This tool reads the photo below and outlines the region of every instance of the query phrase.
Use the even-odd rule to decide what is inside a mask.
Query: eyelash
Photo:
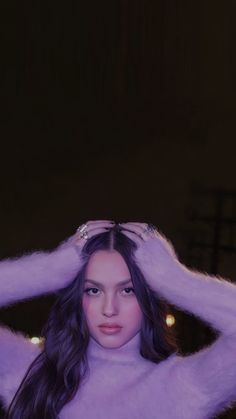
[[[99,289],[95,287],[91,287],[84,290],[84,291],[87,295],[92,296],[90,295],[95,296],[99,295],[97,294],[89,294],[87,293],[91,290],[97,289],[95,290]],[[130,287],[125,287],[127,288],[123,288],[127,290],[128,289],[133,291],[131,294],[126,294],[127,296],[132,295],[134,294],[134,288]]]

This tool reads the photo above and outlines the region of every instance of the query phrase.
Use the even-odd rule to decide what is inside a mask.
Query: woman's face
[[[114,250],[110,251],[99,250],[90,257],[85,274],[85,278],[83,300],[83,307],[91,336],[101,345],[108,348],[118,348],[126,343],[136,335],[140,331],[142,318],[142,313],[134,292],[129,270],[123,258],[120,253]],[[110,334],[104,333],[98,326],[103,323],[114,323],[121,326],[117,333]],[[120,282],[127,282],[121,286]]]

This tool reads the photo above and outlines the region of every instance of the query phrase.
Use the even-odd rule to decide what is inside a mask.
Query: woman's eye
[[[89,295],[97,295],[97,293],[93,294],[94,293],[90,294],[88,293],[92,290],[99,290],[96,288],[87,288],[87,290],[86,288],[84,292]]]
[[[132,290],[132,293],[129,292],[127,295],[134,293],[134,289],[130,287],[131,288],[126,288],[123,290],[130,290],[128,291]]]
[[[93,292],[91,293],[89,292],[93,290],[94,292],[94,290],[99,291],[98,289],[93,287],[94,288],[88,288],[83,291],[88,295],[98,295],[98,293],[97,292],[93,293]],[[126,295],[132,295],[134,293],[134,289],[130,287],[126,288],[123,289],[127,291],[127,290],[130,292],[125,292]],[[131,289],[132,293],[130,291]]]

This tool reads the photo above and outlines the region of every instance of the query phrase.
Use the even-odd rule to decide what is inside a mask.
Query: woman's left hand
[[[164,274],[177,268],[179,269],[181,265],[178,259],[173,246],[170,241],[153,226],[146,223],[132,222],[120,223],[121,232],[137,244],[137,248],[134,253],[136,261],[141,269],[142,268],[146,272],[154,269],[157,274]]]
[[[149,240],[152,238],[157,237],[158,231],[157,233],[157,229],[153,230],[148,230],[148,224],[146,223],[133,222],[129,222],[127,223],[119,223],[119,225],[122,229],[122,233],[129,237],[132,240],[138,245],[140,245],[145,241]]]

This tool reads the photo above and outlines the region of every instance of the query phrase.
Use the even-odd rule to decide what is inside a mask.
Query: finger
[[[157,227],[152,225],[155,229],[156,230],[150,230],[149,228],[149,224],[147,223],[141,223],[130,222],[126,223],[121,223],[118,225],[123,226],[128,228],[133,227],[133,228],[136,227],[144,229],[141,231],[145,231],[145,233],[148,229],[149,234],[153,234],[157,236],[159,235],[160,237],[161,233]]]
[[[140,233],[144,232],[145,229],[146,231],[147,225],[148,224],[140,223],[123,223],[121,224],[120,225],[120,226],[128,229],[132,231],[138,232]]]
[[[130,224],[137,225],[146,226],[147,224],[148,223],[134,222],[129,222],[125,223],[118,223],[121,225],[126,225]]]
[[[88,229],[86,230],[87,236],[87,238],[83,237],[81,237],[81,233],[78,232],[76,235],[78,237],[75,237],[75,243],[76,245],[80,245],[81,243],[85,242],[90,238],[97,234],[107,232],[107,231],[109,227],[104,227],[106,228],[95,228],[88,230]]]
[[[125,226],[129,226],[140,227],[145,228],[149,225],[146,223],[130,222],[126,223],[121,223],[119,224],[125,227]]]
[[[140,236],[135,233],[132,232],[125,229],[121,229],[123,230],[120,232],[128,237],[138,245],[142,243],[143,241],[143,240]]]
[[[86,231],[88,235],[88,237],[91,237],[102,232],[107,232],[110,228],[111,230],[111,226],[107,226],[103,227],[99,227],[93,228],[95,227],[86,230]]]
[[[80,232],[82,228],[83,232],[86,228],[86,230],[90,230],[92,226],[92,228],[101,227],[111,227],[115,225],[114,222],[110,221],[103,221],[98,220],[93,222],[89,221],[85,223],[80,225],[77,229],[76,232]]]
[[[89,233],[95,230],[100,229],[110,229],[114,227],[114,224],[110,223],[97,223],[99,224],[88,225],[86,229],[86,232]]]
[[[96,224],[95,225],[99,224],[103,225],[102,224],[110,223],[114,223],[114,221],[112,220],[90,220],[86,222],[86,225],[92,225]]]

